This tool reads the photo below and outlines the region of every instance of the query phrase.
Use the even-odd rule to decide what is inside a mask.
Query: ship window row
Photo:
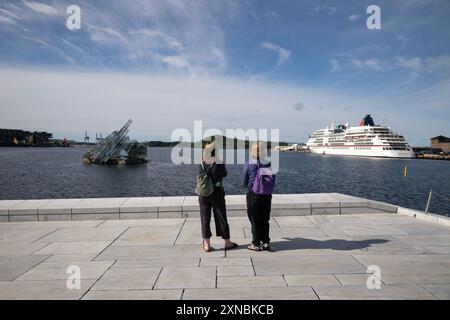
[[[411,151],[411,148],[407,147],[397,147],[393,146],[395,147],[383,147],[383,150],[394,150],[407,151]]]

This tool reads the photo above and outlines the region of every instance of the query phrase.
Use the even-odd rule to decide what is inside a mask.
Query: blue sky
[[[204,120],[204,127],[227,128],[279,128],[282,141],[305,141],[312,131],[333,121],[357,124],[366,113],[372,114],[376,122],[388,125],[405,136],[412,145],[427,145],[430,137],[440,134],[450,135],[450,3],[445,0],[362,1],[217,1],[163,0],[109,1],[42,1],[0,1],[0,127],[50,130],[58,137],[80,138],[85,130],[106,133],[118,127],[130,117],[135,120],[131,134],[140,139],[168,139],[175,128],[192,129],[194,120]],[[81,7],[81,30],[71,31],[66,28],[66,7],[74,3]],[[381,9],[381,30],[370,30],[366,27],[367,7],[376,3]]]

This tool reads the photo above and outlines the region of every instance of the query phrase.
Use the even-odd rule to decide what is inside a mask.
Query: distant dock
[[[431,154],[430,154],[416,154],[416,158],[418,159],[435,160],[450,160],[450,155]]]

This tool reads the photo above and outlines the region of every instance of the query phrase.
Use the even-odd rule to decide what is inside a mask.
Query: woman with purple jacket
[[[270,250],[269,226],[271,206],[272,194],[275,178],[274,174],[261,175],[263,170],[271,172],[271,165],[270,161],[267,157],[266,147],[263,143],[259,142],[252,145],[251,150],[251,160],[245,164],[243,173],[244,181],[244,185],[247,190],[246,198],[247,206],[247,213],[251,224],[252,238],[252,244],[248,246],[248,249],[253,251]],[[266,182],[263,181],[265,177]]]

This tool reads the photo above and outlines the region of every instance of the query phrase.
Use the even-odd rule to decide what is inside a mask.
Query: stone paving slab
[[[80,213],[72,213],[71,218],[76,221],[81,221],[94,220],[92,221],[99,220],[115,220],[120,219],[120,213],[115,211],[116,212],[98,213],[90,213],[86,212]],[[110,209],[106,208],[106,209],[101,208],[100,210],[110,210]],[[90,208],[85,210],[90,211]],[[116,209],[111,209],[111,210],[115,210]]]
[[[13,280],[34,267],[38,265],[43,261],[48,258],[48,255],[4,255],[0,257],[0,281],[8,281]]]
[[[75,264],[81,261],[91,261],[99,254],[97,253],[88,253],[86,254],[53,254],[45,261],[48,262],[63,262],[73,264]]]
[[[105,221],[98,225],[99,228],[124,226],[125,227],[158,227],[163,228],[173,226],[181,227],[184,223],[184,219],[147,219],[149,220],[141,219],[128,219],[124,220],[111,220]]]
[[[335,276],[343,286],[365,286],[367,283],[368,279],[371,274],[365,273],[356,273],[354,274],[336,274]],[[381,278],[381,283],[379,284],[383,285]]]
[[[294,227],[315,227],[315,224],[311,222],[312,221],[307,218],[309,217],[299,216],[287,216],[283,217],[274,217],[273,219],[278,226],[281,227],[289,228]]]
[[[129,198],[122,203],[120,207],[120,213],[139,213],[154,212],[158,212],[158,207],[164,197],[140,197],[138,198]]]
[[[13,206],[9,211],[9,215],[37,215],[38,213],[38,209],[51,202],[53,200],[46,199],[44,200],[26,200],[26,201]]]
[[[319,229],[315,227],[287,227],[283,228],[273,228],[270,232],[270,236],[272,240],[276,239],[287,238],[295,238],[299,236],[297,235],[302,235],[302,237],[326,237],[327,235]],[[249,238],[251,238],[251,228],[244,228],[245,235]]]
[[[28,255],[33,253],[39,250],[48,244],[46,243],[0,243],[0,256],[7,255]]]
[[[356,260],[352,256],[346,255],[338,255],[331,254],[327,255],[292,256],[284,256],[282,260],[277,257],[256,257],[252,258],[256,274],[257,275],[287,275],[328,274],[349,272],[360,273],[365,272],[366,269]]]
[[[389,235],[377,236],[362,236],[361,235],[352,237],[355,241],[368,242],[372,242],[368,247],[361,248],[362,254],[370,255],[374,254],[377,255],[384,254],[397,255],[401,255],[422,254],[429,253],[426,248],[424,248],[413,246],[405,242],[399,240],[393,236]],[[374,241],[373,238],[379,238],[379,241]]]
[[[262,288],[283,287],[287,286],[285,281],[282,276],[263,276],[258,275],[254,276],[237,276],[217,277],[217,288]]]
[[[98,254],[103,251],[106,247],[110,245],[111,241],[97,241],[85,242],[79,241],[81,242],[57,242],[51,243],[45,246],[41,249],[35,252],[35,254],[58,254],[62,255],[75,254]]]
[[[433,232],[429,233],[425,235],[424,234],[420,235],[395,235],[394,237],[399,240],[409,245],[417,247],[431,247],[429,246],[438,247],[450,247],[450,233],[442,234],[439,233],[437,234],[434,233],[435,228],[433,228]]]
[[[156,227],[152,226],[150,227],[131,227],[124,232],[114,243],[115,246],[137,246],[141,245],[145,246],[152,245],[173,245],[180,231],[180,227],[176,226],[172,227]]]
[[[202,258],[200,262],[200,266],[252,266],[252,262],[250,258],[224,258],[226,257],[220,258],[213,258],[205,257],[207,258]]]
[[[81,271],[81,279],[98,279],[114,262],[98,261],[73,261],[71,262],[42,262],[37,266],[18,277],[16,281],[35,281],[42,280],[40,281],[49,280],[63,280],[68,278],[67,268],[73,265],[75,265],[79,267]]]
[[[196,245],[178,245],[173,247],[161,246],[110,246],[101,253],[95,260],[139,260],[160,259],[161,257],[168,258],[181,258],[224,257],[226,252],[222,250],[218,250],[208,253],[204,252],[200,246]]]
[[[342,255],[361,254],[363,249],[369,248],[376,243],[384,243],[388,244],[388,240],[384,239],[371,238],[367,240],[356,240],[351,238],[339,239],[337,238],[321,237],[289,238],[286,237],[282,238],[272,238],[271,245],[271,251],[258,252],[246,250],[234,250],[227,253],[227,257],[275,257],[278,259],[283,259],[286,257],[294,256],[323,255]],[[240,247],[245,249],[245,246]]]
[[[202,245],[201,230],[200,226],[196,222],[195,225],[185,225],[180,233],[177,238],[175,244],[178,245],[191,245],[195,244]],[[230,227],[230,234],[232,241],[239,243],[243,241],[247,242],[249,240],[245,240],[245,235],[242,228],[234,228]],[[211,240],[212,245],[215,246],[218,244],[223,245],[223,240],[217,237],[213,237]],[[212,222],[211,227],[212,234],[215,234],[215,226]]]
[[[389,225],[385,225],[381,226],[362,224],[364,225],[342,226],[341,229],[342,231],[351,236],[368,235],[378,236],[379,235],[404,235],[408,233],[401,228]]]
[[[315,291],[321,300],[373,300],[407,300],[411,299],[418,300],[433,300],[437,299],[424,289],[417,285],[390,285],[388,286],[381,286],[381,289],[376,289],[370,290],[365,286],[354,286],[330,287],[320,286],[314,287]]]
[[[43,222],[11,222],[8,224],[0,224],[0,230],[24,229],[33,229],[58,228],[63,229],[68,228],[91,227],[96,227],[104,222],[102,221],[47,221]]]
[[[236,276],[254,276],[255,274],[253,267],[254,266],[218,266],[217,269],[217,277]]]
[[[238,300],[317,300],[317,297],[311,287],[304,287],[276,288],[273,287],[269,288],[258,288],[256,291],[255,288],[211,289],[186,289],[183,296],[183,300],[219,300],[223,299]]]
[[[81,214],[85,213],[89,214],[114,213],[120,213],[120,207],[128,198],[91,198],[89,199],[84,199],[80,202],[75,205],[72,209],[72,214]]]
[[[38,242],[73,242],[82,241],[86,242],[93,241],[111,241],[115,239],[121,235],[126,229],[126,227],[106,227],[104,228],[70,228],[60,229],[53,232],[39,239]]]
[[[336,277],[332,275],[285,275],[285,279],[289,287],[304,286],[339,286],[340,284]]]
[[[437,254],[427,255],[422,254],[418,255],[373,255],[367,256],[355,255],[355,258],[365,266],[376,265],[380,267],[381,271],[381,278],[384,283],[388,284],[429,283],[450,283],[450,255],[446,254]]]
[[[180,300],[183,292],[183,290],[109,290],[107,291],[90,291],[81,299],[86,300]]]
[[[163,258],[157,258],[159,259],[143,260],[118,260],[114,265],[115,268],[147,268],[168,267],[198,267],[200,264],[200,258],[175,258],[171,259]]]
[[[64,199],[20,200],[0,200],[0,221],[6,222],[23,221],[63,221],[78,220],[83,221],[92,220],[180,218],[198,217],[199,206],[197,196],[180,196],[176,197],[152,197]],[[272,216],[292,216],[342,214],[348,214],[397,212],[398,207],[390,204],[336,193],[312,193],[308,194],[274,194],[272,200]],[[246,202],[245,195],[226,195],[226,200],[229,217],[246,216]],[[435,218],[445,224],[450,225],[450,221]],[[402,208],[404,214],[409,214],[406,209]]]
[[[176,197],[164,197],[159,204],[158,211],[159,212],[180,212],[180,217],[181,219],[181,214],[185,197],[183,196],[178,196]]]
[[[443,300],[450,300],[450,284],[422,284],[421,287],[438,299]]]
[[[86,279],[85,281],[81,281],[81,290],[68,290],[66,284],[66,280],[40,281],[34,281],[31,283],[27,281],[10,281],[4,282],[0,281],[0,300],[79,300],[88,290],[94,284],[95,280]]]
[[[38,207],[38,214],[41,215],[67,214],[71,214],[72,212],[72,208],[76,206],[84,200],[82,199],[56,199],[48,202]]]
[[[161,268],[124,268],[117,268],[113,267],[103,274],[103,275],[91,290],[149,290],[153,289],[156,280],[161,272]]]
[[[229,217],[233,240],[241,244],[237,249],[225,251],[222,238],[212,237],[212,243],[216,250],[209,253],[203,252],[201,244],[200,220],[196,218],[129,220],[121,220],[0,223],[0,298],[67,299],[196,299],[387,299],[448,299],[450,280],[450,228],[411,216],[388,213],[363,214],[341,215],[277,216],[271,220],[272,251],[256,252],[247,250],[251,235],[248,219],[244,217]],[[70,290],[66,289],[67,269],[68,265],[80,265],[86,277],[82,284],[82,290]],[[366,285],[368,274],[365,269],[371,265],[380,266],[381,290],[369,290]]]
[[[163,269],[155,285],[155,289],[175,289],[198,288],[216,288],[216,267],[168,267]]]
[[[0,243],[18,243],[23,242],[27,243],[35,241],[57,230],[57,228],[31,228],[27,229],[23,228],[12,228],[10,229],[2,230],[0,233]]]
[[[1,201],[0,202],[0,215],[8,215],[9,210],[14,208],[21,204],[22,204],[27,200],[3,200]]]

